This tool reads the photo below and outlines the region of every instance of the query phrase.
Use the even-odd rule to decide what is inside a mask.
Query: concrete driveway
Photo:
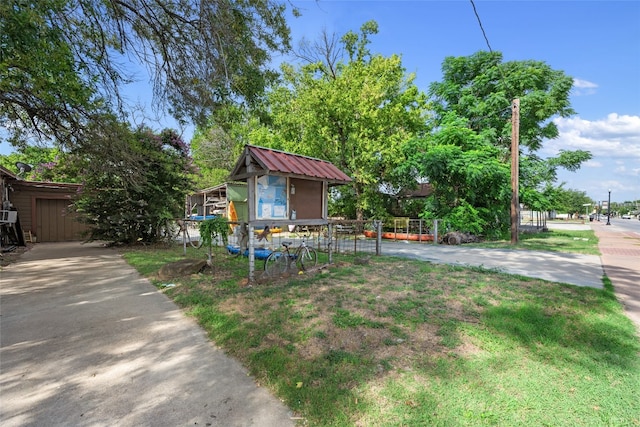
[[[290,411],[266,390],[257,385],[240,364],[212,345],[201,328],[185,315],[166,297],[124,262],[116,252],[96,244],[62,243],[40,243],[23,255],[18,262],[0,271],[0,424],[5,427],[18,426],[294,426]]]

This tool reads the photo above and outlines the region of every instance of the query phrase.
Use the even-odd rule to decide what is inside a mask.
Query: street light
[[[583,223],[587,223],[585,222],[589,221],[588,207],[591,206],[591,203],[587,203],[582,205],[584,208],[585,206],[585,219]]]
[[[608,192],[608,208],[607,221],[606,225],[611,225],[610,221],[611,207],[611,189],[609,189]]]

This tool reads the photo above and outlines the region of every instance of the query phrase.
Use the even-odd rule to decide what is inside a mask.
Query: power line
[[[482,23],[479,15],[476,8],[475,4],[473,0],[470,0],[474,13],[476,17],[481,30],[487,45],[490,52],[492,53],[493,51],[490,45],[488,38],[486,34]]]

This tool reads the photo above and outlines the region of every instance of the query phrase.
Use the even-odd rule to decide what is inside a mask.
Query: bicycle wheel
[[[199,249],[202,245],[202,240],[199,233],[193,236],[190,236],[188,227],[185,227],[185,236],[187,240],[192,247],[196,249]]]
[[[288,267],[288,262],[286,253],[280,252],[272,252],[265,261],[264,268],[265,273],[269,276],[275,277],[283,274],[287,271]]]
[[[316,249],[309,247],[302,248],[298,257],[297,262],[300,270],[304,270],[315,267],[317,264],[317,254]]]

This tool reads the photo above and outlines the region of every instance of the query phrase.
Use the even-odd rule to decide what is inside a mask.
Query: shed
[[[249,239],[249,280],[253,282],[255,266],[253,231],[267,227],[279,227],[299,225],[324,225],[328,223],[328,190],[330,186],[346,184],[353,180],[329,161],[247,144],[229,177],[229,181],[247,181],[247,196]]]
[[[232,181],[247,181],[249,224],[256,227],[292,225],[322,225],[328,223],[328,186],[347,184],[353,180],[329,161],[257,146],[247,145],[228,178]]]
[[[7,211],[16,211],[18,224],[16,230],[22,239],[23,232],[29,232],[40,242],[52,242],[82,240],[87,226],[79,222],[69,208],[73,198],[81,188],[80,184],[29,181],[21,179],[15,174],[5,168],[0,168],[0,172],[2,195],[2,210]]]
[[[228,202],[233,201],[238,214],[238,221],[248,222],[247,197],[247,184],[244,182],[228,182],[222,184],[197,191],[187,197],[186,209],[187,213],[185,219],[201,220],[206,219],[216,215],[226,216],[227,212]]]

